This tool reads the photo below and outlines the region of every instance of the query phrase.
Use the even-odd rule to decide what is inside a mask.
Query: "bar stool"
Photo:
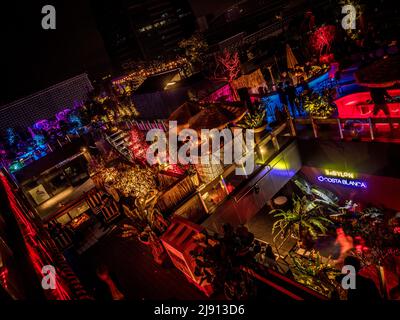
[[[287,206],[288,202],[288,198],[285,196],[278,196],[273,200],[274,206],[277,209],[283,209]]]

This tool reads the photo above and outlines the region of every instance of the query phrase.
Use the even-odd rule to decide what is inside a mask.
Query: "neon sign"
[[[324,169],[324,175],[321,175],[317,177],[318,181],[327,183],[336,184],[340,184],[340,185],[353,187],[360,188],[367,188],[367,184],[366,182],[361,180],[357,180],[357,174],[353,172],[345,171],[341,171],[328,169]]]
[[[339,184],[341,185],[354,187],[361,188],[367,188],[367,186],[366,182],[358,180],[354,180],[342,178],[331,177],[323,176],[322,175],[317,177],[318,181],[323,182],[334,184]]]
[[[325,169],[325,175],[335,177],[346,178],[355,179],[356,176],[355,173],[351,172],[339,171],[327,169]]]

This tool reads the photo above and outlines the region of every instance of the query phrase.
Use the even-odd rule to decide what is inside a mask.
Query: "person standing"
[[[373,102],[374,103],[373,114],[375,116],[382,110],[388,119],[389,121],[390,129],[393,130],[393,126],[390,115],[390,111],[385,98],[392,99],[392,97],[390,96],[385,88],[370,88],[370,95]]]
[[[285,91],[286,97],[287,95],[287,100],[290,107],[291,111],[293,117],[296,117],[296,112],[299,116],[300,115],[300,111],[298,107],[298,105],[296,101],[297,97],[296,89],[290,81],[286,81]]]
[[[278,272],[279,272],[279,267],[276,261],[276,257],[270,244],[269,243],[265,249],[265,259],[266,263],[268,266],[269,267]]]
[[[311,93],[311,92],[310,88],[308,84],[305,80],[304,77],[300,77],[300,79],[299,84],[303,91],[303,94],[307,95]]]
[[[287,106],[288,104],[287,98],[283,85],[283,83],[281,82],[278,83],[277,91],[281,105],[283,106]]]

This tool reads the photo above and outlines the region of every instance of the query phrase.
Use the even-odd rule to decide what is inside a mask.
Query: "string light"
[[[112,82],[114,85],[118,85],[131,80],[138,77],[143,76],[147,77],[161,72],[171,70],[188,63],[186,58],[180,58],[178,59],[170,62],[160,63],[158,66],[154,67],[149,67],[134,71],[122,78],[117,80],[113,80]]]

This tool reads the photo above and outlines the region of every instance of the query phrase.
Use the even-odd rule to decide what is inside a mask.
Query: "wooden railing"
[[[187,176],[180,180],[175,183],[167,190],[164,191],[159,198],[157,205],[162,212],[167,212],[177,208],[183,201],[195,193],[197,188],[193,181],[192,176]]]
[[[348,138],[368,138],[371,140],[375,140],[378,132],[376,128],[377,124],[392,124],[396,123],[400,124],[400,117],[384,118],[348,118],[344,119],[336,118],[323,119],[307,118],[298,118],[294,119],[290,117],[289,120],[289,125],[293,128],[292,133],[295,137],[298,133],[296,125],[311,126],[314,138],[320,138],[320,129],[319,125],[330,125],[332,130],[328,135],[328,137],[334,138],[338,137],[342,140],[346,138],[346,132],[352,129],[345,129],[344,127],[346,124],[355,123],[359,126],[368,126],[368,135],[365,131],[361,132],[354,131],[354,133]],[[386,140],[391,140],[396,139],[395,135],[385,135],[382,137]],[[400,136],[399,135],[397,138],[399,140]],[[360,134],[364,132],[364,135]]]

